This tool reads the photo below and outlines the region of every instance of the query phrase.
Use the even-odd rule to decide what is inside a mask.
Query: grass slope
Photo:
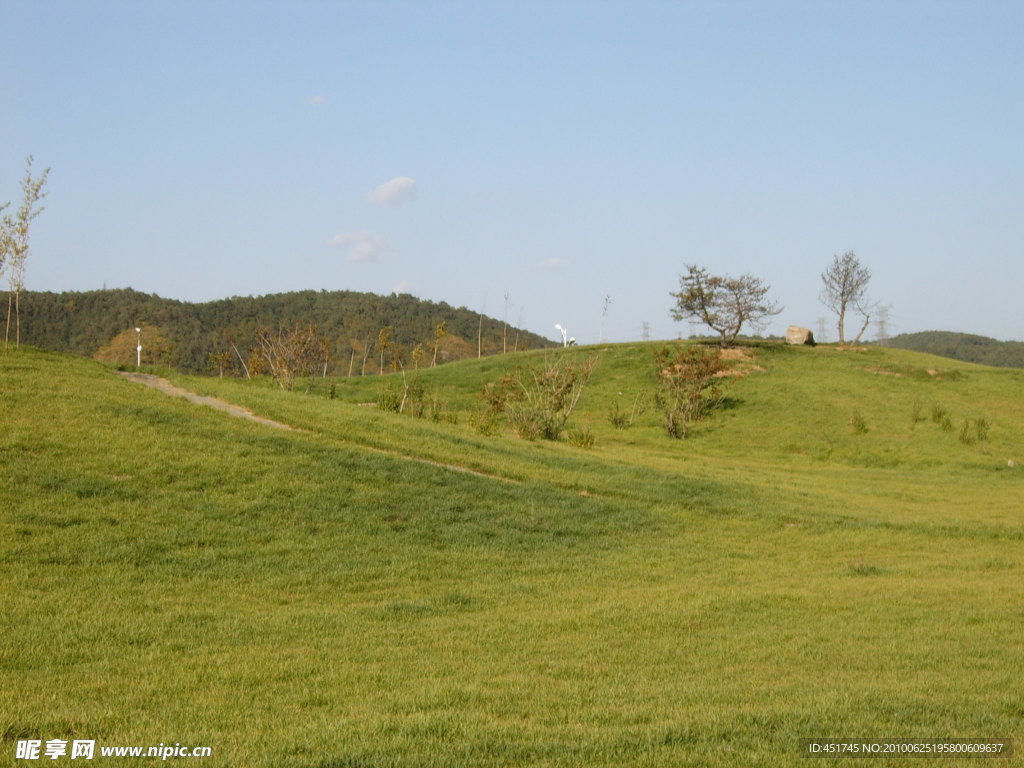
[[[211,745],[205,765],[322,768],[406,766],[767,766],[800,764],[799,740],[812,737],[899,738],[1023,737],[1024,471],[1006,466],[1023,458],[1022,372],[989,369],[893,350],[756,348],[724,409],[683,442],[665,437],[652,410],[628,430],[613,429],[606,416],[649,384],[651,345],[600,348],[601,362],[573,420],[597,436],[593,450],[479,434],[466,423],[481,384],[530,356],[466,362],[423,374],[459,415],[459,424],[436,424],[367,408],[387,379],[311,381],[303,395],[248,382],[174,377],[177,383],[231,400],[307,432],[271,430],[140,387],[91,362],[32,351],[0,355],[0,565],[3,575],[0,627],[0,764],[13,764],[18,739],[96,739],[99,744]],[[958,440],[961,421],[988,422],[987,439]],[[950,415],[951,432],[930,419],[935,405]],[[426,460],[461,466],[493,477],[441,469]],[[150,765],[152,760],[119,758],[117,765]],[[856,411],[868,431],[850,427]]]

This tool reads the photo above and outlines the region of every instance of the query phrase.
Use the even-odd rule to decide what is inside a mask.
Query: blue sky
[[[670,319],[671,296],[687,263],[704,264],[712,273],[759,275],[785,309],[766,330],[826,322],[826,339],[835,340],[834,318],[819,302],[820,276],[834,254],[853,249],[873,273],[869,295],[889,310],[889,333],[944,329],[1022,340],[1024,270],[1024,4],[1018,2],[870,2],[437,1],[412,2],[4,0],[0,5],[0,200],[17,200],[26,154],[52,169],[46,210],[35,224],[27,288],[54,291],[126,286],[188,301],[306,289],[400,292],[479,310],[557,339],[559,322],[582,342],[639,340],[646,324],[651,338],[673,338],[699,329]]]

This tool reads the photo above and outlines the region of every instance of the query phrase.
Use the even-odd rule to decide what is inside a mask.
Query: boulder
[[[787,344],[798,345],[806,345],[815,346],[816,342],[810,329],[803,327],[792,325],[787,328],[786,338]]]

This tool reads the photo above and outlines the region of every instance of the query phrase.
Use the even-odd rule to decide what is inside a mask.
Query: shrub
[[[609,421],[613,427],[620,429],[625,429],[633,425],[637,418],[645,413],[649,406],[649,393],[645,391],[641,391],[635,396],[631,410],[628,415],[622,411],[617,401],[613,406],[609,414]]]
[[[630,426],[630,420],[627,414],[621,410],[618,403],[616,401],[613,405],[608,418],[612,426],[618,429],[624,429]]]
[[[388,412],[399,413],[402,402],[402,392],[397,388],[393,386],[387,386],[378,394],[377,403],[378,409]]]
[[[594,436],[589,427],[582,427],[570,430],[567,434],[567,439],[570,444],[576,447],[584,449],[590,449],[594,446],[595,440]]]
[[[655,373],[658,384],[655,403],[663,413],[666,433],[673,438],[682,439],[687,437],[691,425],[702,420],[709,411],[720,404],[724,398],[724,380],[721,374],[726,370],[727,366],[718,350],[710,350],[699,346],[687,345],[675,348],[666,347],[655,353]]]
[[[518,368],[495,382],[487,383],[482,394],[484,412],[478,423],[490,425],[499,415],[503,416],[522,439],[533,440],[540,438],[556,440],[561,436],[569,417],[576,405],[598,362],[597,356],[593,355],[580,363],[562,353],[555,353],[545,357],[540,365]]]

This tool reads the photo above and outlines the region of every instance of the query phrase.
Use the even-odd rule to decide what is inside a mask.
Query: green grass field
[[[416,419],[366,406],[402,377],[303,381],[292,393],[266,382],[170,376],[179,386],[223,398],[298,428],[289,432],[255,424],[128,382],[98,363],[28,349],[0,355],[0,765],[37,765],[14,757],[19,740],[94,739],[98,745],[204,744],[213,756],[167,762],[257,768],[405,768],[435,766],[779,766],[803,764],[802,739],[895,739],[1014,738],[1019,755],[993,765],[1024,765],[1024,371],[986,368],[902,351],[750,347],[724,406],[683,441],[667,438],[653,409],[622,430],[608,421],[653,383],[652,344],[562,351],[601,359],[571,421],[593,431],[594,448],[481,433],[470,424],[482,385],[531,355],[470,360],[421,373],[457,423]],[[976,760],[889,759],[884,765],[978,765]],[[152,765],[155,758],[100,758],[102,765]],[[850,759],[824,759],[812,765],[849,765]]]

